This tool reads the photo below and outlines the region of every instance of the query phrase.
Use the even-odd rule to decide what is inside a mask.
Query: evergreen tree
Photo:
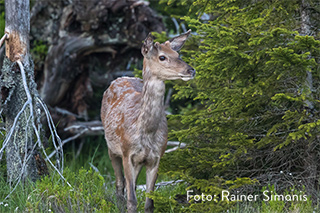
[[[199,8],[198,17],[205,13],[213,17],[209,22],[187,16],[183,19],[197,32],[196,40],[200,49],[192,49],[184,53],[197,70],[196,79],[186,84],[178,84],[174,86],[178,91],[176,98],[191,98],[198,101],[192,108],[183,109],[182,114],[169,117],[171,123],[181,122],[182,129],[174,132],[170,135],[190,144],[188,148],[165,156],[162,161],[162,171],[185,180],[190,184],[190,188],[206,194],[221,194],[222,189],[238,189],[246,185],[255,183],[259,186],[277,184],[277,191],[286,189],[293,184],[300,184],[306,187],[308,194],[316,196],[317,181],[319,177],[319,167],[317,162],[319,158],[319,103],[320,63],[319,2],[311,0],[261,0],[257,1],[247,0],[196,0],[190,8]],[[216,202],[192,202],[191,209],[198,211],[222,210],[226,204],[220,199]]]

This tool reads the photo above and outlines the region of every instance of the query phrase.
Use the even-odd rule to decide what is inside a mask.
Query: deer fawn
[[[116,179],[116,192],[118,197],[123,197],[124,193],[124,179],[121,164],[123,165],[127,198],[127,208],[128,212],[137,212],[137,200],[135,190],[137,177],[142,167],[146,165],[146,192],[153,191],[157,176],[159,162],[166,149],[168,132],[167,127],[167,122],[164,107],[164,101],[165,87],[164,80],[170,80],[181,79],[186,81],[192,79],[195,75],[195,70],[190,66],[179,58],[179,54],[176,51],[180,50],[191,31],[186,32],[186,33],[171,39],[162,44],[153,42],[152,34],[148,35],[143,44],[141,51],[144,57],[143,64],[143,79],[126,77],[119,78],[113,81],[108,89],[104,92],[101,111],[101,117],[105,132],[105,137],[107,142],[109,155],[113,166]],[[153,212],[153,199],[147,198],[145,205],[145,212]]]

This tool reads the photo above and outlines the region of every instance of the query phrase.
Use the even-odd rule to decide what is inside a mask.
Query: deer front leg
[[[114,154],[109,150],[108,149],[109,156],[111,160],[112,166],[113,167],[116,180],[116,192],[118,199],[123,200],[124,196],[124,179],[122,169],[122,162],[121,157],[117,156]]]
[[[136,187],[136,180],[141,169],[142,165],[140,164],[136,164],[134,161],[134,156],[130,156],[129,158],[124,158],[123,160],[123,164],[126,182],[127,196],[127,209],[128,213],[133,213],[137,212],[137,201],[135,189]]]
[[[155,183],[157,178],[157,174],[159,165],[160,158],[156,158],[153,164],[146,165],[146,192],[149,193],[154,190]],[[154,203],[152,199],[147,197],[146,199],[145,208],[145,213],[149,213],[153,212],[154,207]]]

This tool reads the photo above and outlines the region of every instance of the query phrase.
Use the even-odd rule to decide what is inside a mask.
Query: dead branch
[[[182,142],[176,141],[168,141],[167,146],[176,146],[173,148],[169,149],[165,151],[165,153],[169,153],[174,151],[180,148],[182,149],[186,147],[186,144]]]
[[[0,49],[4,41],[8,38],[8,34],[6,32],[0,40]]]
[[[64,131],[69,131],[76,135],[74,135],[66,139],[61,142],[61,147],[67,143],[71,141],[84,136],[93,135],[103,135],[104,133],[104,129],[103,129],[101,121],[92,121],[90,122],[78,122],[64,129]],[[57,150],[54,150],[47,158],[47,160],[51,158],[55,153],[56,155]]]
[[[171,185],[176,185],[177,183],[184,182],[183,180],[177,180],[173,181],[168,181],[162,182],[155,184],[155,188],[158,189],[160,187]],[[137,189],[144,191],[146,190],[146,185],[139,185],[138,184]]]
[[[11,126],[10,130],[7,135],[0,150],[0,154],[2,155],[5,149],[13,136],[15,131],[17,127],[18,121],[22,114],[27,117],[26,134],[31,131],[32,131],[29,127],[30,122],[34,133],[37,139],[31,150],[27,150],[28,148],[26,142],[25,149],[25,153],[33,153],[37,146],[41,148],[45,156],[47,156],[46,152],[43,145],[41,141],[40,133],[41,127],[40,125],[36,125],[35,121],[35,117],[33,105],[33,99],[28,86],[27,80],[26,73],[24,69],[24,66],[20,60],[17,60],[17,64],[18,64],[21,76],[23,86],[27,99],[21,109],[17,114],[14,119],[13,125]],[[41,99],[36,95],[35,101],[41,105],[47,117],[49,127],[51,131],[52,139],[54,145],[58,153],[60,154],[56,160],[58,165],[63,162],[63,155],[61,141],[58,135],[53,122],[50,114],[47,108]],[[21,171],[16,182],[14,187],[10,192],[4,199],[7,199],[17,187],[21,181],[26,169],[27,163],[32,156],[33,158],[33,154],[26,154],[21,161]],[[72,187],[70,183],[68,183],[62,174],[63,168],[63,163],[62,167],[58,166],[61,170],[61,173],[59,170],[52,162],[53,161],[48,160],[49,163],[60,176],[67,184],[68,186]],[[57,147],[56,143],[60,144]]]
[[[69,131],[73,133],[78,133],[83,131],[84,129],[87,136],[88,135],[102,135],[104,134],[104,130],[101,121],[99,121],[95,120],[97,121],[83,122],[76,122],[70,126],[67,127],[63,130],[65,131]]]
[[[38,96],[37,99],[43,108],[47,117],[47,119],[50,131],[51,131],[52,140],[55,147],[55,151],[50,158],[49,156],[48,156],[43,146],[41,146],[42,150],[46,157],[46,161],[48,161],[50,165],[54,168],[55,171],[57,171],[61,178],[66,182],[68,186],[72,188],[71,184],[64,178],[62,174],[63,172],[63,143],[57,133],[57,131],[54,125],[54,123],[48,109],[41,99]],[[59,170],[52,162],[50,159],[54,154],[56,154],[56,158],[57,164],[61,171],[61,173]],[[59,146],[58,148],[55,142],[55,141],[56,139]],[[60,164],[61,161],[61,167],[59,166]]]
[[[64,131],[69,131],[73,133],[74,135],[66,139],[61,142],[61,146],[62,146],[69,142],[74,140],[85,136],[104,135],[104,129],[102,125],[101,121],[91,121],[89,122],[77,122],[70,126],[65,128]],[[182,149],[186,147],[186,143],[181,142],[177,141],[168,141],[167,146],[174,146],[174,147],[165,151],[165,153],[169,153],[174,151],[180,148]],[[50,159],[57,151],[57,149],[50,154],[49,155],[46,160]]]
[[[86,132],[86,130],[83,130],[77,134],[62,141],[62,145],[61,143],[62,146],[69,142],[78,138]],[[57,150],[55,150],[48,156],[46,156],[46,160],[50,161],[49,160],[53,155],[57,153]]]
[[[14,121],[13,125],[6,137],[4,141],[1,150],[0,148],[0,153],[3,153],[4,150],[12,136],[15,130],[15,128],[17,124],[19,118],[26,108],[28,104],[27,102],[26,102],[15,118]]]
[[[76,118],[80,118],[82,117],[65,109],[59,107],[55,107],[53,108],[49,108],[52,109],[58,113],[63,114],[61,115],[74,116]]]
[[[19,66],[22,78],[24,88],[27,96],[27,100],[26,103],[29,104],[30,112],[30,120],[34,121],[34,117],[32,101],[32,97],[29,90],[27,83],[26,76],[22,63],[19,59],[17,62]],[[37,97],[37,99],[40,103],[46,113],[48,119],[49,127],[51,131],[51,134],[53,137],[52,141],[58,153],[62,152],[62,146],[60,142],[60,149],[56,146],[55,139],[56,137],[58,140],[58,144],[60,140],[60,139],[55,129],[54,124],[51,117],[49,112],[39,97]],[[35,143],[35,145],[39,144],[40,148],[42,148],[43,152],[47,158],[47,155],[43,145],[42,146],[40,135],[39,136],[40,129],[37,129],[37,128],[34,122],[32,124],[35,133],[37,137],[37,143]],[[66,182],[68,186],[73,187],[66,180],[60,172],[58,168],[51,162],[53,161],[48,160],[49,164],[56,170],[62,179]],[[63,163],[63,152],[61,157],[62,159],[61,163]],[[59,159],[57,159],[58,163],[59,166]],[[27,156],[30,158],[31,156],[32,155]],[[26,162],[28,161],[23,161]]]

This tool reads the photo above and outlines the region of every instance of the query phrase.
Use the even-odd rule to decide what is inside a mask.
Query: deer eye
[[[163,61],[167,58],[164,56],[159,56],[159,60],[162,61]]]

